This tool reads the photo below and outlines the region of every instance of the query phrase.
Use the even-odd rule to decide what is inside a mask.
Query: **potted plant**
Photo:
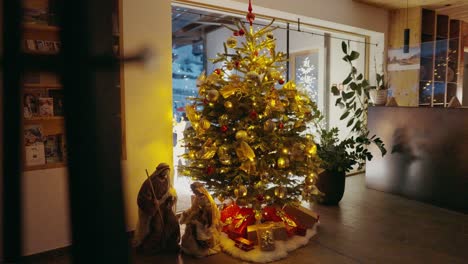
[[[338,140],[338,128],[335,127],[329,130],[320,129],[320,144],[317,145],[317,152],[322,161],[321,167],[323,170],[320,174],[317,184],[318,189],[325,194],[320,201],[323,204],[335,205],[339,203],[343,196],[345,187],[345,178],[346,172],[350,171],[356,163],[355,153],[351,152],[348,152],[348,149],[353,149],[355,143],[352,138],[348,138],[342,141]]]
[[[338,128],[333,128],[329,130],[323,129],[320,121],[315,124],[320,137],[320,142],[317,149],[319,157],[322,159],[322,168],[325,170],[320,174],[317,186],[325,195],[321,202],[325,204],[337,204],[343,196],[345,180],[345,174],[357,165],[359,171],[365,164],[366,160],[370,160],[374,157],[368,149],[369,145],[374,144],[378,147],[381,152],[382,156],[386,154],[386,150],[383,141],[376,135],[371,135],[367,127],[367,109],[370,97],[370,91],[377,88],[375,86],[371,86],[368,80],[364,79],[363,74],[357,72],[357,70],[353,65],[353,61],[359,58],[359,53],[355,51],[348,51],[348,46],[343,41],[342,48],[345,55],[342,59],[350,64],[350,72],[347,77],[343,82],[343,89],[341,90],[336,86],[331,87],[331,91],[337,98],[334,104],[343,108],[343,113],[340,117],[350,129],[349,135],[340,141],[338,135]],[[377,86],[382,86],[384,78],[382,74],[377,80]]]
[[[376,79],[377,83],[376,88],[371,90],[370,93],[371,99],[374,104],[375,105],[379,106],[380,105],[385,105],[387,101],[388,92],[388,88],[386,78],[385,80],[385,75],[383,74],[376,73]]]

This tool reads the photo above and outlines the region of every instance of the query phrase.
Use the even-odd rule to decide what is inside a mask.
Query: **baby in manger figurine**
[[[155,170],[142,185],[138,194],[137,202],[139,207],[138,214],[138,224],[135,233],[134,245],[139,253],[148,254],[156,254],[162,252],[179,252],[180,228],[174,210],[174,206],[177,200],[177,195],[175,190],[172,186],[170,180],[170,168],[168,164],[160,163]]]
[[[181,247],[184,253],[198,257],[202,257],[214,254],[220,252],[219,237],[220,218],[218,209],[212,197],[200,182],[191,183],[191,188],[194,194],[194,197],[191,208],[183,212],[180,221],[181,224],[186,224],[185,232],[182,238]]]

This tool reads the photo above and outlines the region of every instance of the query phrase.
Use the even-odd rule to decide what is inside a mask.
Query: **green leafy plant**
[[[352,62],[358,59],[360,54],[356,51],[348,50],[348,45],[342,41],[342,49],[345,55],[342,59],[350,65],[350,72],[343,82],[344,88],[341,90],[335,85],[331,87],[331,92],[338,97],[335,102],[335,106],[339,106],[343,109],[343,113],[339,119],[346,122],[346,126],[351,128],[350,134],[346,139],[341,142],[337,141],[338,130],[334,128],[329,131],[319,131],[321,135],[321,139],[327,144],[332,144],[339,153],[345,148],[348,154],[347,158],[353,160],[354,164],[349,165],[349,161],[341,162],[347,172],[356,163],[361,169],[364,165],[366,160],[370,160],[374,157],[368,150],[369,145],[374,144],[378,147],[383,157],[386,153],[385,145],[382,140],[374,134],[371,136],[367,126],[367,114],[370,95],[370,90],[376,89],[376,86],[371,86],[368,80],[364,78],[363,74],[358,72]],[[384,84],[384,75],[378,75],[377,84],[379,86]],[[332,163],[332,162],[325,159],[325,162]],[[323,149],[324,143],[321,144]]]
[[[321,167],[326,170],[333,173],[336,172],[349,172],[356,163],[356,158],[353,152],[348,152],[348,149],[353,149],[355,144],[355,143],[350,137],[342,141],[339,141],[338,136],[338,128],[335,127],[329,130],[321,129],[319,133],[320,135],[320,144],[318,144],[317,152],[322,161]]]

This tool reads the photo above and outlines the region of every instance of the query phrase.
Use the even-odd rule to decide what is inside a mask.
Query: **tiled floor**
[[[321,224],[317,236],[313,238],[307,246],[290,253],[289,257],[276,263],[288,264],[311,263],[468,263],[468,215],[461,214],[389,194],[367,189],[363,174],[347,178],[345,195],[339,206],[331,207],[315,206],[315,210],[321,215]],[[216,263],[229,264],[242,262],[222,253],[206,258],[196,259],[185,256],[159,256],[149,257],[133,256],[133,263]],[[39,260],[35,258],[34,263],[70,263],[68,255]]]

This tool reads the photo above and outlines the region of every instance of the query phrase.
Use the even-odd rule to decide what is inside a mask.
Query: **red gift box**
[[[284,222],[288,236],[292,236],[296,234],[297,232],[297,224],[292,217],[285,213],[282,209],[274,207],[268,206],[263,209],[263,211],[262,216],[263,220],[267,221],[280,222],[280,221]]]
[[[252,208],[241,208],[238,212],[232,219],[232,223],[228,226],[227,231],[228,235],[231,239],[235,239],[239,237],[247,237],[247,226],[251,225],[255,223],[255,219],[254,212]]]
[[[230,225],[231,225],[237,213],[239,212],[240,208],[237,204],[233,203],[224,208],[221,212],[220,215],[220,219],[223,225],[222,231],[226,233],[228,233],[229,224]]]
[[[296,230],[296,234],[300,236],[306,236],[307,228],[306,228],[302,226],[298,226]]]
[[[240,208],[237,204],[233,203],[227,206],[221,211],[220,215],[220,219],[224,224],[229,217],[233,217],[239,212]]]

